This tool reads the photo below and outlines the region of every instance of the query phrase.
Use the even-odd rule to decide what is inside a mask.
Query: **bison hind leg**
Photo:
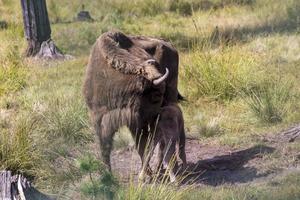
[[[97,123],[100,124],[100,127],[96,128],[96,133],[98,136],[100,144],[101,156],[101,158],[104,163],[108,168],[111,172],[110,156],[113,146],[113,138],[115,133],[122,125],[122,111],[119,109],[114,109],[116,110],[107,111]]]
[[[110,160],[110,156],[113,146],[113,139],[115,132],[117,132],[119,128],[125,125],[126,126],[133,126],[132,123],[135,119],[134,116],[129,108],[126,108],[122,109],[116,109],[106,112],[103,116],[100,123],[100,127],[98,130],[97,134],[99,138],[101,154],[104,164],[107,165],[108,169],[111,170]]]

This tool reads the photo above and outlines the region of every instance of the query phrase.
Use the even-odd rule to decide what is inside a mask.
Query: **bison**
[[[122,126],[127,126],[135,139],[136,146],[140,157],[144,162],[145,149],[149,136],[154,130],[156,118],[159,113],[162,106],[172,103],[177,103],[181,96],[178,92],[177,88],[178,72],[178,54],[176,50],[170,43],[163,40],[149,37],[137,36],[128,36],[118,31],[111,31],[103,34],[98,38],[92,49],[86,71],[83,89],[83,93],[96,134],[99,139],[101,154],[101,158],[110,171],[111,170],[110,157],[114,133]]]

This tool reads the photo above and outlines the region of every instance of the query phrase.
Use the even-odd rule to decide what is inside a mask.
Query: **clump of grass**
[[[192,15],[192,6],[188,1],[176,0],[172,0],[171,2],[170,0],[169,10],[175,12],[176,12],[182,15]]]
[[[287,106],[292,97],[292,83],[287,83],[271,81],[267,81],[267,82],[262,84],[259,88],[250,89],[248,93],[249,98],[246,98],[246,101],[253,114],[261,121],[267,123],[277,123],[282,121],[287,111]]]
[[[229,100],[237,96],[241,90],[248,87],[248,85],[255,84],[257,73],[254,69],[257,69],[257,62],[253,56],[243,52],[236,48],[232,49],[220,49],[213,52],[205,52],[198,50],[191,56],[187,57],[180,75],[181,75],[181,82],[185,89],[185,94],[191,99],[196,100],[200,97],[206,96],[218,100]]]
[[[58,99],[57,101],[51,102],[49,106],[45,108],[44,107],[45,111],[41,111],[37,113],[35,117],[40,119],[39,129],[38,132],[42,133],[43,136],[47,137],[50,141],[59,138],[64,138],[65,142],[70,143],[83,143],[91,140],[91,135],[87,133],[88,127],[87,116],[87,112],[82,102],[80,101],[66,101],[62,100],[61,103]]]
[[[0,170],[10,170],[16,173],[16,172],[23,173],[29,176],[37,176],[42,170],[41,164],[42,162],[42,156],[40,152],[37,148],[36,144],[32,137],[32,133],[35,127],[35,122],[30,119],[23,117],[24,118],[19,118],[15,121],[18,121],[11,130],[0,130]]]
[[[190,126],[186,126],[188,127],[188,133],[193,136],[196,137],[212,137],[217,136],[223,133],[223,128],[222,130],[221,125],[222,118],[221,116],[209,118],[209,119],[203,115],[199,113],[194,115],[190,122],[189,120],[189,122]]]

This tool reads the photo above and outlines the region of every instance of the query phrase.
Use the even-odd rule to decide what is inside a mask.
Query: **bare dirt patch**
[[[296,149],[286,148],[292,143],[296,146],[300,145],[299,138],[300,127],[295,127],[277,134],[266,135],[261,141],[260,145],[252,146],[242,149],[234,149],[230,147],[213,144],[205,144],[197,140],[191,139],[187,139],[186,150],[188,166],[186,170],[189,175],[184,179],[183,183],[192,183],[209,185],[232,184],[242,184],[246,183],[266,181],[289,171],[300,170],[300,152]],[[141,163],[138,155],[132,146],[121,150],[113,151],[112,156],[112,166],[113,170],[119,177],[125,183],[136,179],[140,169]],[[156,154],[155,152],[151,165],[155,167]]]

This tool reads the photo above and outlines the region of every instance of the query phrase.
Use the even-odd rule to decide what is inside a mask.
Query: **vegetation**
[[[0,168],[24,173],[32,179],[37,187],[62,199],[94,199],[103,197],[121,199],[209,199],[299,199],[299,172],[292,172],[276,179],[263,183],[235,186],[231,185],[211,186],[203,186],[199,189],[192,186],[177,187],[167,184],[136,185],[133,179],[128,185],[120,184],[115,177],[102,170],[101,163],[95,160],[98,156],[96,142],[81,93],[82,81],[91,47],[101,33],[115,28],[131,34],[140,34],[161,37],[172,42],[180,54],[179,89],[188,101],[181,103],[185,119],[187,134],[204,142],[235,147],[254,145],[261,143],[256,137],[277,131],[300,122],[300,79],[299,75],[300,65],[300,29],[300,5],[298,0],[201,0],[133,0],[129,3],[124,0],[109,0],[87,1],[85,7],[96,21],[92,22],[74,22],[75,15],[81,8],[82,1],[47,1],[53,39],[64,52],[76,56],[73,60],[47,62],[24,58],[26,43],[24,37],[20,3],[16,0],[0,0],[0,19],[8,22],[8,28],[0,30]],[[123,128],[115,139],[115,148],[122,148],[133,143],[127,131]],[[266,158],[266,162],[276,165],[284,159],[280,159]],[[294,151],[299,151],[299,144],[287,147]]]

